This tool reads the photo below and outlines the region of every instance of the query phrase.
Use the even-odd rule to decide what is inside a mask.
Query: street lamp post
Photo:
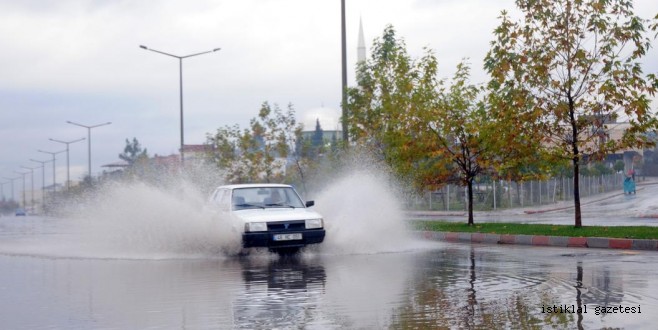
[[[70,175],[69,156],[69,145],[73,143],[79,142],[85,140],[85,138],[81,138],[76,140],[70,141],[63,141],[50,138],[49,140],[60,143],[66,144],[66,148],[67,168],[67,179],[66,183],[67,191],[71,190],[70,189]]]
[[[35,204],[34,197],[34,170],[40,168],[38,167],[32,167],[22,166],[20,167],[26,169],[30,170],[31,176],[31,204],[34,212],[34,202]]]
[[[344,147],[348,147],[348,142],[349,134],[348,136],[347,113],[347,75],[346,34],[346,29],[345,0],[341,0],[341,43],[342,81],[341,85],[342,93],[342,100],[341,104],[342,110],[342,132]]]
[[[180,142],[181,164],[182,168],[184,164],[184,132],[183,99],[183,69],[182,60],[186,58],[215,52],[219,51],[222,48],[216,48],[212,50],[183,56],[179,56],[153,49],[143,45],[138,46],[143,49],[151,51],[168,56],[176,58],[179,60],[179,89],[180,111]]]
[[[88,173],[89,181],[91,184],[92,180],[91,159],[91,129],[94,128],[111,124],[111,122],[101,123],[103,124],[92,125],[90,126],[77,123],[69,121],[67,121],[67,123],[78,126],[86,128],[88,131],[88,138],[87,136],[88,144]]]
[[[56,154],[58,154],[67,151],[65,150],[64,150],[56,152],[50,152],[46,151],[38,150],[40,152],[50,154],[52,155],[53,169],[53,192],[56,192]]]
[[[43,161],[32,159],[30,159],[30,161],[37,162],[41,164],[42,172],[42,209],[45,204],[45,163],[47,163],[51,161],[52,160]]]
[[[10,182],[0,182],[0,190],[2,198],[2,202],[3,201],[5,200],[4,189],[4,185]]]
[[[29,174],[27,173],[29,172],[25,172],[13,171],[17,174],[20,174],[22,177],[22,183],[23,187],[22,189],[22,193],[23,209],[27,209],[26,200],[26,195],[25,188],[26,190],[25,181],[25,175]]]
[[[15,201],[14,192],[14,180],[20,179],[18,178],[12,178],[4,177],[4,179],[9,180],[11,183],[11,191],[12,201]]]

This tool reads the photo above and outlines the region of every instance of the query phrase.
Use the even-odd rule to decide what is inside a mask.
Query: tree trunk
[[[574,168],[573,172],[574,178],[573,177],[574,186],[573,190],[574,196],[575,224],[575,228],[582,228],[581,211],[581,207],[579,189],[579,166],[578,157],[574,157],[573,164],[573,168]]]
[[[469,226],[474,225],[473,208],[473,178],[469,178],[467,181],[467,200],[468,208],[467,206],[468,212],[468,224]]]
[[[582,228],[581,215],[581,209],[579,187],[579,168],[580,154],[578,146],[578,137],[579,127],[575,115],[575,108],[574,101],[570,93],[568,97],[569,103],[569,109],[571,129],[571,141],[574,182],[574,199],[575,221],[575,228]]]

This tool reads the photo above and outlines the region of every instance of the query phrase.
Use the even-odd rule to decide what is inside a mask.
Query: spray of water
[[[105,185],[93,197],[69,207],[70,212],[64,216],[60,234],[41,240],[42,244],[38,246],[31,252],[41,254],[38,250],[49,255],[72,257],[148,259],[175,258],[213,258],[234,255],[241,252],[241,239],[239,231],[217,217],[216,212],[206,204],[208,187],[176,180],[169,184],[157,186],[140,182],[124,182]],[[331,182],[327,184],[316,195],[316,210],[324,216],[327,235],[324,243],[312,249],[306,254],[365,254],[406,251],[418,247],[417,241],[412,238],[405,224],[403,209],[396,187],[384,172],[371,166],[359,165],[373,163],[367,161],[353,161],[344,174],[331,176]]]
[[[229,239],[204,207],[204,198],[192,189],[181,189],[177,191],[167,191],[142,183],[112,185],[105,188],[99,197],[85,205],[84,209],[71,216],[81,227],[80,246],[95,254],[105,257],[160,258],[193,257],[215,255]]]
[[[366,254],[390,252],[399,252],[419,248],[419,242],[413,238],[407,227],[403,210],[403,206],[398,196],[399,190],[383,172],[372,169],[358,169],[350,172],[341,177],[319,194],[317,200],[317,210],[325,217],[326,238],[321,248],[323,252],[334,254]]]

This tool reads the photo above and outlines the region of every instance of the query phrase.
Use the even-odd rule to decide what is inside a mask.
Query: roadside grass
[[[578,237],[594,237],[617,238],[644,239],[658,239],[658,227],[636,226],[584,226],[580,229],[570,225],[530,224],[508,223],[476,223],[472,226],[462,223],[439,221],[415,220],[412,225],[416,230],[448,232],[486,233],[506,235],[532,235],[555,236]]]

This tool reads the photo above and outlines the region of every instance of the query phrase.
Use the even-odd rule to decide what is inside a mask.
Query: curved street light
[[[111,122],[101,123],[103,124],[91,125],[85,125],[77,123],[70,121],[66,121],[67,123],[85,128],[87,129],[88,133],[88,138],[87,136],[88,144],[88,173],[89,181],[91,184],[92,180],[91,161],[91,129],[94,128],[111,124]]]
[[[34,170],[39,168],[41,167],[32,167],[22,166],[20,167],[29,170],[31,175],[31,203],[33,211],[34,211]]]
[[[22,177],[22,183],[23,187],[22,189],[22,193],[23,209],[27,209],[26,200],[26,194],[25,189],[26,191],[25,180],[25,175],[29,174],[27,173],[29,172],[25,172],[13,171],[17,174],[20,174]]]
[[[10,181],[11,185],[11,191],[12,201],[16,202],[15,201],[14,194],[14,180],[16,180],[20,179],[20,177],[12,178],[6,177],[2,177],[5,179]]]
[[[37,162],[41,164],[42,172],[42,193],[41,197],[42,201],[42,209],[45,204],[45,163],[51,162],[52,160],[43,161],[32,159],[30,159],[30,161]]]
[[[206,54],[216,52],[222,49],[221,48],[217,48],[207,51],[192,54],[183,56],[179,56],[153,49],[143,45],[138,46],[144,50],[148,50],[157,53],[176,58],[179,60],[179,82],[180,116],[180,142],[181,164],[182,168],[184,164],[184,127],[183,104],[183,69],[182,60],[186,58]]]
[[[5,200],[4,189],[4,185],[10,182],[0,182],[0,192],[2,200],[3,201]]]
[[[56,192],[56,156],[57,154],[65,152],[67,150],[63,150],[56,152],[52,152],[40,150],[37,150],[40,152],[50,154],[52,155],[53,169],[53,192]]]
[[[76,140],[70,141],[65,141],[49,138],[50,141],[66,144],[66,149],[67,169],[67,179],[66,183],[67,191],[71,190],[70,189],[70,175],[69,156],[69,145],[73,143],[79,142],[85,140],[85,138],[81,138]]]

